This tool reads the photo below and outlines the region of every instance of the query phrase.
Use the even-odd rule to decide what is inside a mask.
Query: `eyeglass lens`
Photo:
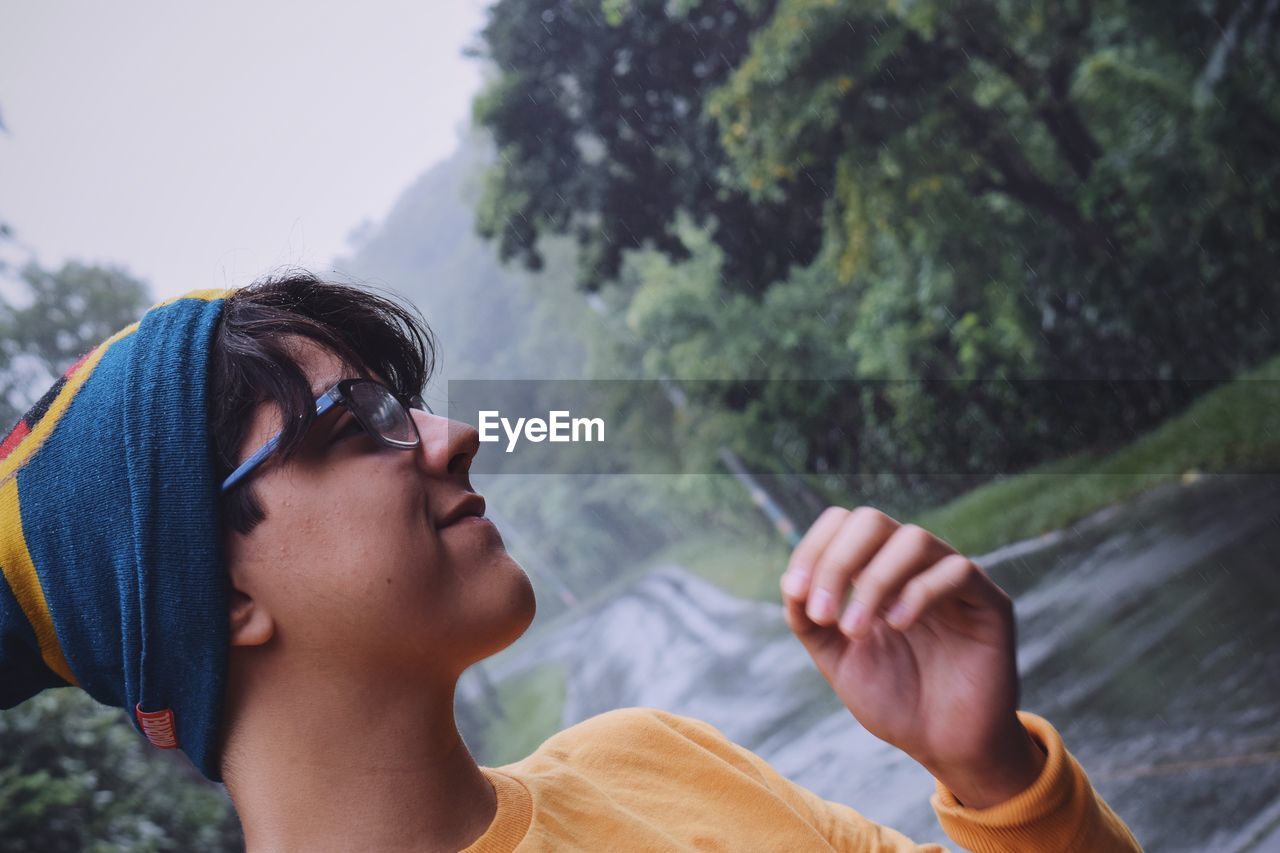
[[[417,433],[411,416],[402,404],[384,386],[371,382],[352,383],[348,393],[352,403],[366,419],[369,427],[385,438],[395,442],[410,445],[417,442]]]

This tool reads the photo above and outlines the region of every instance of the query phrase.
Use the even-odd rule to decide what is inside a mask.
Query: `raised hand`
[[[870,506],[850,510],[833,506],[824,511],[794,550],[781,581],[787,622],[838,696],[867,730],[913,756],[969,807],[983,808],[1010,798],[1034,782],[1046,758],[1015,716],[1020,691],[1015,656],[1015,631],[1012,600],[976,564],[921,527],[902,524]]]

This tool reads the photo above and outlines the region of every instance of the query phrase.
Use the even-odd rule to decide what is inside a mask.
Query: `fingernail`
[[[808,579],[808,574],[801,570],[794,570],[785,573],[782,579],[782,586],[785,593],[790,596],[795,597],[801,596],[805,591]]]
[[[907,606],[902,602],[896,602],[886,615],[886,619],[894,628],[900,628],[905,621],[907,613]]]
[[[859,632],[866,621],[866,607],[859,601],[855,600],[850,603],[841,621],[841,630],[847,634],[855,635]]]
[[[807,612],[810,619],[816,622],[823,621],[834,615],[835,601],[832,595],[824,589],[818,589],[812,592],[809,600]]]

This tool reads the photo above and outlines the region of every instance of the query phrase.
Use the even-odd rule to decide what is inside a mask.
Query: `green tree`
[[[1225,377],[1269,353],[1275,338],[1256,321],[1277,307],[1277,290],[1266,278],[1280,251],[1280,208],[1275,200],[1280,168],[1265,152],[1279,144],[1274,43],[1241,52],[1237,65],[1219,76],[1213,106],[1195,106],[1200,67],[1185,48],[1192,32],[1200,55],[1208,55],[1220,30],[1207,14],[1175,16],[1177,28],[1127,4],[976,1],[953,3],[785,0],[726,85],[708,98],[740,182],[761,198],[787,194],[795,170],[835,167],[827,240],[839,249],[834,273],[900,289],[927,278],[938,282],[914,313],[944,305],[956,320],[971,312],[986,320],[995,289],[1013,289],[1026,304],[1021,324],[1043,342],[1029,366],[1010,361],[998,350],[979,360],[1027,375]],[[965,361],[953,322],[918,352],[913,374]]]
[[[32,262],[22,269],[20,280],[26,298],[23,305],[0,298],[0,419],[8,426],[15,422],[41,391],[91,348],[138,318],[150,302],[146,285],[120,269],[105,268],[69,261],[58,271],[47,271]]]
[[[473,119],[493,133],[501,156],[488,174],[476,217],[479,233],[495,240],[502,261],[518,258],[531,269],[541,269],[540,234],[572,235],[579,248],[578,281],[591,291],[617,275],[624,252],[650,243],[676,259],[687,257],[687,250],[672,229],[674,210],[682,209],[715,231],[717,241],[729,249],[724,274],[729,287],[759,293],[794,263],[810,260],[820,244],[819,222],[824,190],[808,181],[783,203],[760,203],[718,178],[727,166],[714,124],[703,115],[704,96],[742,60],[751,34],[770,15],[776,0],[737,2],[533,2],[499,0],[492,7],[482,49],[471,51],[490,60],[502,72],[474,102]]]
[[[539,234],[578,231],[586,276],[597,285],[616,265],[599,265],[592,241],[604,240],[614,255],[659,253],[678,266],[614,277],[644,321],[650,360],[740,374],[742,364],[759,366],[758,378],[807,376],[923,380],[1033,378],[1224,379],[1275,351],[1280,295],[1274,276],[1280,250],[1280,102],[1275,5],[1247,0],[1171,10],[1149,4],[988,0],[780,0],[771,4],[605,2],[497,3],[485,37],[500,74],[476,104],[476,118],[492,129],[504,160],[493,172],[480,226],[505,248],[533,245]],[[1011,470],[1079,447],[1119,442],[1186,403],[1194,391],[1180,382],[1126,384],[1119,406],[1061,404],[1048,383],[1007,386],[918,381],[860,397],[768,414],[761,399],[712,401],[750,436],[758,460],[778,455],[780,435],[797,434],[811,471],[841,465],[841,439],[884,470]],[[721,254],[700,259],[675,224],[684,213]],[[738,228],[764,211],[782,211],[805,227]],[[626,225],[627,240],[582,230],[583,222]],[[800,328],[823,339],[798,346]],[[709,75],[696,70],[708,56],[718,59]],[[732,202],[732,217],[704,201]],[[764,430],[749,425],[757,417],[779,422]],[[632,227],[639,210],[652,227]]]
[[[45,851],[52,853],[135,851],[243,850],[239,824],[224,792],[204,781],[182,756],[153,749],[132,727],[121,710],[101,705],[76,688],[44,691],[16,708],[0,714],[0,851]]]

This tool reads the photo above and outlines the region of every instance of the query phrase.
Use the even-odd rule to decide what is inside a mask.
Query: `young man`
[[[533,620],[534,592],[469,484],[468,468],[479,446],[477,432],[414,405],[433,366],[434,344],[421,320],[399,305],[359,290],[296,274],[236,291],[196,293],[161,305],[80,360],[0,446],[0,707],[10,707],[45,687],[78,684],[100,701],[126,708],[152,744],[183,750],[206,777],[227,784],[251,850],[930,850],[790,782],[706,723],[653,709],[624,709],[595,717],[555,735],[525,760],[500,768],[479,767],[456,731],[454,687],[464,669],[514,642]],[[974,850],[1139,850],[1136,840],[1094,791],[1048,721],[1018,710],[1012,602],[980,569],[934,536],[868,508],[832,508],[821,516],[794,551],[782,582],[787,622],[859,723],[925,765],[938,781],[933,803],[947,834]],[[853,585],[847,611],[836,609]]]

